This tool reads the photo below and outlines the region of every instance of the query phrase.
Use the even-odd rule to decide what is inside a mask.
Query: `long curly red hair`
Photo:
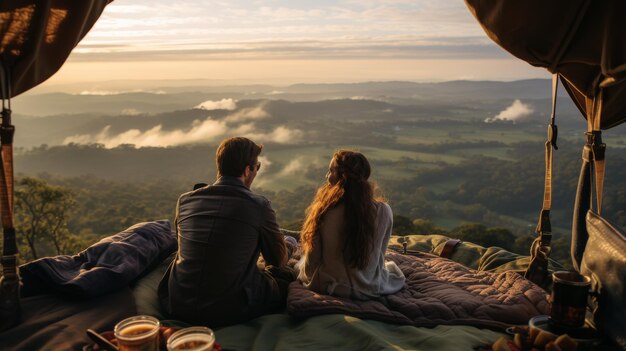
[[[313,250],[313,241],[318,232],[324,217],[328,210],[340,204],[344,204],[344,245],[343,249],[345,261],[349,266],[363,270],[368,264],[368,259],[373,248],[376,215],[374,193],[374,185],[368,181],[371,171],[370,164],[364,155],[358,152],[347,150],[339,150],[334,153],[327,175],[327,182],[318,189],[314,199],[306,211],[306,216],[301,233],[301,243],[304,254]]]

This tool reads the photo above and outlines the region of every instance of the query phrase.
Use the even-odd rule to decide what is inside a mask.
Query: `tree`
[[[487,228],[485,225],[476,223],[470,223],[468,224],[463,224],[453,229],[452,234],[462,240],[472,242],[487,247],[495,246],[503,248],[510,251],[514,248],[515,241],[515,237],[511,232],[511,231],[505,228]]]
[[[486,234],[486,246],[497,246],[505,249],[509,251],[513,250],[515,246],[515,242],[516,238],[510,230],[506,228],[489,228]]]
[[[537,235],[536,233],[529,233],[529,234],[518,236],[515,240],[513,251],[520,254],[525,255],[530,255],[530,249],[533,242],[536,239]]]
[[[400,215],[393,215],[393,233],[397,235],[405,235],[414,233],[414,227],[412,221],[407,217]]]
[[[464,223],[455,228],[450,231],[455,236],[463,240],[470,241],[470,239],[478,237],[482,235],[487,232],[487,228],[484,224],[474,223]]]
[[[441,229],[435,227],[434,223],[430,219],[418,218],[419,219],[414,219],[412,222],[415,235],[416,234],[429,234],[438,233],[442,232]]]
[[[52,245],[57,254],[63,254],[71,252],[81,245],[78,237],[71,235],[67,227],[67,221],[69,217],[69,212],[75,203],[73,195],[69,189],[59,186],[53,186],[40,179],[29,177],[24,177],[18,181],[15,191],[15,204],[16,230],[18,237],[26,243],[32,259],[36,259],[40,256],[38,250],[46,244]]]

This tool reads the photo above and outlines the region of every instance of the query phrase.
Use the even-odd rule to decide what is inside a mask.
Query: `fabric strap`
[[[450,259],[452,256],[456,248],[462,241],[459,239],[451,239],[447,240],[440,254],[439,255],[440,257]]]
[[[545,166],[543,203],[536,231],[538,235],[531,247],[531,261],[524,275],[526,279],[528,279],[541,286],[545,286],[548,282],[548,262],[551,249],[550,245],[552,237],[550,217],[549,218],[552,202],[552,185],[553,163],[553,149],[558,149],[557,145],[558,129],[555,122],[556,118],[556,106],[559,75],[553,73],[552,80],[552,110],[550,123],[548,127],[548,137],[545,143]]]
[[[573,266],[577,271],[581,271],[582,267],[582,260],[588,239],[588,235],[586,227],[586,217],[589,210],[593,210],[593,202],[594,184],[595,182],[596,206],[596,214],[601,210],[605,168],[605,154],[606,144],[603,143],[601,137],[600,121],[602,112],[602,103],[603,95],[602,88],[594,98],[586,98],[585,100],[587,115],[587,130],[586,135],[587,139],[582,151],[582,164],[577,189],[572,226],[572,233],[571,254]]]
[[[601,117],[603,101],[603,89],[600,89],[598,94],[593,98],[586,98],[587,116],[587,145],[590,146],[592,154],[592,165],[595,176],[596,214],[600,215],[601,211],[603,195],[605,168],[605,158],[606,144],[602,141],[600,124],[601,126]]]

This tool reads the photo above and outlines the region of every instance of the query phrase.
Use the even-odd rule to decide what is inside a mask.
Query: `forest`
[[[16,204],[17,229],[22,262],[49,255],[75,253],[102,238],[118,232],[138,222],[160,219],[173,220],[177,196],[192,189],[194,183],[211,183],[215,178],[214,154],[218,142],[228,135],[246,135],[263,144],[262,169],[252,187],[271,201],[281,227],[299,229],[307,207],[324,178],[331,155],[338,147],[362,151],[372,163],[372,179],[394,212],[394,233],[398,235],[417,234],[442,234],[487,246],[497,246],[525,255],[534,237],[543,196],[545,126],[550,117],[549,80],[529,80],[509,82],[482,82],[460,81],[436,83],[380,82],[349,84],[294,85],[286,87],[252,86],[163,89],[163,93],[134,92],[99,95],[58,93],[20,96],[15,105],[19,136],[16,140],[15,167],[17,175]],[[585,122],[569,99],[560,99],[558,148],[555,152],[552,218],[554,240],[552,257],[568,265],[573,202],[580,168]],[[607,162],[603,216],[621,228],[626,228],[626,131],[621,126],[606,132]]]
[[[390,204],[394,212],[394,234],[442,234],[486,246],[496,246],[525,255],[535,235],[534,229],[541,205],[543,186],[543,154],[535,143],[516,143],[507,151],[508,159],[475,155],[455,164],[440,163],[437,167],[419,167],[421,161],[405,157],[396,160],[372,159],[373,170],[388,168],[411,170],[402,177],[386,179],[381,171],[375,180],[380,193]],[[36,175],[20,175],[17,182],[16,205],[17,228],[22,262],[49,255],[74,254],[103,237],[114,234],[138,222],[160,219],[173,221],[175,204],[179,195],[192,189],[192,177],[174,178],[148,178],[144,181],[108,180],[93,174],[71,177],[41,173]],[[569,259],[569,233],[576,182],[580,166],[578,146],[564,141],[555,157],[554,201],[552,215],[554,239],[553,258],[568,266]],[[270,199],[281,227],[299,230],[306,209],[317,187],[324,180],[325,165],[308,164],[294,172],[309,181],[292,189],[273,190],[263,187],[262,179],[272,173],[258,175],[259,185],[252,188]],[[626,227],[626,158],[616,153],[610,157],[611,163],[606,179],[605,216],[622,228]],[[440,152],[454,148],[486,148],[499,146],[492,142],[476,143],[432,144],[421,151]],[[214,177],[208,153],[204,147],[202,167],[207,167],[208,179],[197,176],[196,180],[208,182]],[[136,153],[136,149],[124,147],[108,151],[121,158]],[[101,148],[81,146],[82,150],[102,152]]]

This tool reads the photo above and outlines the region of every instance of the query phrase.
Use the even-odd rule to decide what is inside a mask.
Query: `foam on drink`
[[[213,350],[215,339],[214,333],[211,329],[203,327],[192,327],[180,330],[173,334],[168,341],[167,346],[168,351],[209,351]]]
[[[120,351],[158,351],[159,345],[159,334],[160,324],[159,320],[153,317],[141,315],[141,316],[130,317],[118,323],[113,330],[118,343],[118,347]]]

